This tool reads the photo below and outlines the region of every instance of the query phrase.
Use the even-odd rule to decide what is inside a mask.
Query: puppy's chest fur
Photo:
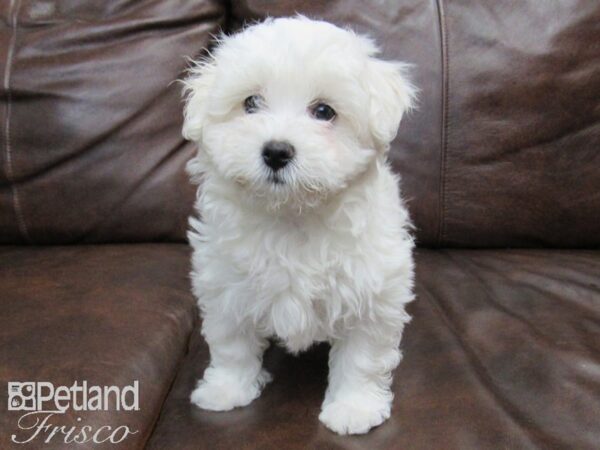
[[[407,259],[398,257],[411,248],[400,222],[390,221],[383,223],[362,206],[357,205],[356,210],[338,210],[330,213],[282,216],[276,217],[248,212],[244,206],[213,201],[209,189],[196,207],[203,212],[204,221],[191,223],[197,232],[189,235],[194,249],[194,288],[202,311],[209,315],[212,308],[217,308],[242,324],[248,323],[266,336],[276,336],[292,351],[302,350],[314,342],[336,337],[359,321],[369,321],[377,312],[377,298],[392,278],[407,276],[397,262]],[[397,192],[393,191],[392,206],[399,207]]]
[[[227,258],[238,278],[236,310],[238,315],[250,320],[266,335],[274,335],[281,339],[290,350],[297,351],[307,347],[313,342],[323,340],[335,335],[359,317],[366,313],[372,296],[382,281],[373,276],[361,278],[360,274],[366,274],[368,256],[355,238],[330,232],[322,225],[307,220],[266,222],[246,230],[233,246],[225,245],[220,249]]]

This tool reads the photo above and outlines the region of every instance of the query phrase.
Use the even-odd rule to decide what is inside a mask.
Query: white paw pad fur
[[[372,428],[381,424],[390,417],[390,406],[385,402],[380,403],[366,400],[363,404],[355,401],[349,402],[342,401],[334,401],[323,407],[319,417],[320,421],[331,430],[341,435],[352,434],[362,434],[366,433]]]
[[[230,380],[200,380],[196,388],[192,393],[190,398],[192,403],[203,409],[213,411],[228,411],[237,407],[246,406],[259,396],[264,385],[271,381],[271,375],[263,369],[256,380],[251,383],[242,383]]]

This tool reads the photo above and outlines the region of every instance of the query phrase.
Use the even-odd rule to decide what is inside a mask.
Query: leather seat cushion
[[[248,407],[224,413],[203,412],[190,404],[189,395],[209,360],[208,350],[197,329],[188,355],[166,402],[148,449],[304,448],[395,449],[567,448],[592,449],[600,442],[600,319],[600,251],[484,250],[421,251],[417,258],[417,300],[409,308],[413,318],[402,343],[404,358],[396,372],[394,385],[395,397],[392,418],[365,437],[337,437],[318,422],[318,415],[327,379],[327,345],[321,345],[295,358],[279,348],[269,349],[264,363],[275,377],[261,397]]]
[[[23,411],[7,411],[7,381],[48,381],[56,386],[70,386],[76,381],[101,386],[126,386],[139,379],[139,411],[68,411],[52,418],[50,422],[58,426],[91,425],[96,429],[102,426],[118,427],[124,425],[138,432],[117,445],[107,443],[96,448],[141,448],[151,431],[187,346],[197,315],[188,280],[189,251],[186,245],[172,244],[145,244],[141,245],[124,245],[34,248],[30,247],[0,247],[0,378],[3,388],[0,392],[2,411],[0,415],[0,448],[13,448],[10,438],[13,433],[21,440],[32,433],[19,430],[16,424]],[[65,443],[57,437],[45,445],[40,438],[21,448],[65,448]],[[81,446],[89,449],[90,443]]]

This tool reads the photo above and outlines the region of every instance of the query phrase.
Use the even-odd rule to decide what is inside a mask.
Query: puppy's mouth
[[[286,183],[284,181],[279,174],[275,172],[271,172],[268,176],[268,181],[271,183],[275,185],[282,185]]]

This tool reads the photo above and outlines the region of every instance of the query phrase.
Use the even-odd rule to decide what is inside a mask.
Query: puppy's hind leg
[[[401,356],[398,346],[400,338],[398,331],[388,334],[372,334],[362,330],[355,329],[342,339],[333,342],[330,357],[329,384],[319,418],[328,428],[340,434],[360,434],[368,432],[371,428],[379,425],[389,418],[393,396],[390,387],[392,380],[392,371],[399,363]]]
[[[191,395],[191,402],[203,409],[215,411],[224,411],[247,405],[259,396],[265,384],[271,380],[269,373],[262,368],[262,358],[264,351],[268,346],[268,341],[259,335],[250,327],[241,327],[213,315],[207,315],[204,319],[202,331],[209,346],[211,359],[209,367],[205,370],[204,375]]]

